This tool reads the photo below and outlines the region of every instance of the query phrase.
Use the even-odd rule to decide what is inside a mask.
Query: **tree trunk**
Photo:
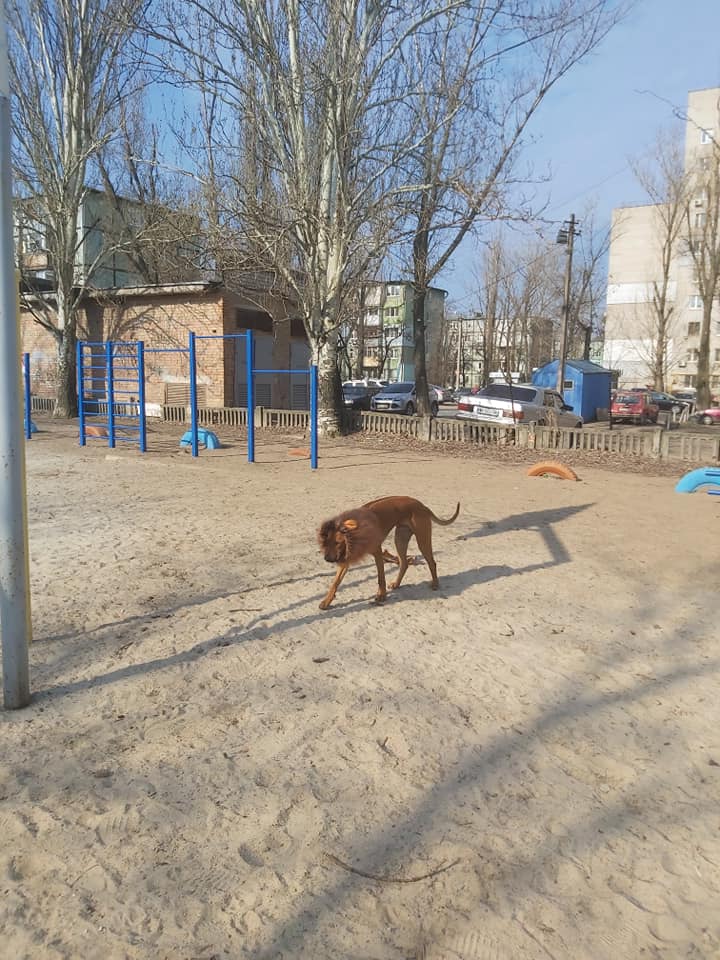
[[[76,365],[76,333],[74,323],[68,323],[64,329],[60,331],[58,342],[58,360],[57,389],[53,417],[72,419],[78,415],[77,398]]]
[[[338,365],[338,333],[334,331],[328,335],[316,348],[316,360],[318,367],[318,432],[320,436],[331,437],[339,435],[341,431],[342,389]]]
[[[696,387],[696,402],[698,410],[703,410],[711,405],[710,375],[710,336],[713,299],[708,297],[703,303],[703,315],[698,353]]]
[[[413,299],[413,353],[415,377],[415,385],[417,401],[417,413],[423,416],[429,416],[431,411],[430,406],[426,361],[425,314],[425,290],[415,289]]]

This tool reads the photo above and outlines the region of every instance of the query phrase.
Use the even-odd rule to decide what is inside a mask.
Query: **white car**
[[[489,386],[478,393],[462,397],[458,404],[457,418],[506,425],[533,421],[541,425],[548,424],[571,427],[583,427],[583,418],[564,402],[558,392],[530,384],[502,384],[496,383]]]

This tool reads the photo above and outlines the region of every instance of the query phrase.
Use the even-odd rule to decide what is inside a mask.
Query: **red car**
[[[696,413],[693,418],[699,423],[707,425],[720,424],[720,406],[714,406]]]
[[[653,403],[650,393],[637,390],[630,391],[619,391],[612,396],[611,405],[611,416],[614,421],[627,420],[636,424],[657,423],[659,408],[657,404]]]

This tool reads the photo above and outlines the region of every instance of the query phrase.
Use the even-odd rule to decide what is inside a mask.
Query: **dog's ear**
[[[317,536],[322,544],[335,529],[336,525],[334,520],[326,520],[321,526]]]
[[[358,527],[358,522],[354,519],[351,518],[344,520],[339,529],[341,533],[346,534],[356,531]]]

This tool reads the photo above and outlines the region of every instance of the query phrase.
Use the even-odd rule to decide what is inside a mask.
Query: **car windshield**
[[[366,393],[366,388],[362,386],[357,386],[351,385],[343,388],[344,396],[351,397],[355,397],[364,396]]]
[[[642,394],[636,393],[626,393],[624,394],[617,394],[614,399],[614,402],[619,403],[634,404],[642,400]]]
[[[382,394],[406,394],[411,392],[414,386],[412,383],[393,383],[395,384],[390,384],[382,389]]]
[[[533,388],[526,388],[505,384],[492,384],[480,392],[479,396],[491,397],[530,403],[535,402],[536,392]]]

